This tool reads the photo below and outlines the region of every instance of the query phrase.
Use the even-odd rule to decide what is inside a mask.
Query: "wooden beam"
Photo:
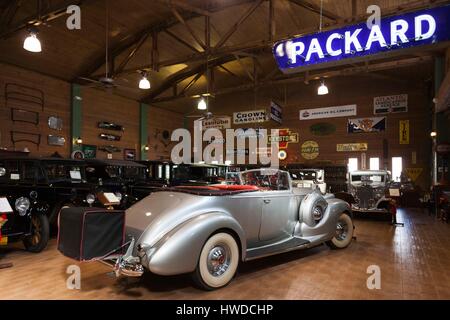
[[[180,94],[180,95],[184,95],[200,78],[203,74],[204,73],[200,72],[185,86]]]
[[[245,71],[250,80],[253,81],[255,80],[254,76],[252,74],[245,65],[242,61],[240,57],[238,55],[234,54],[234,56],[236,60],[244,71]]]
[[[0,16],[0,32],[2,32],[5,28],[9,27],[13,20],[18,10],[22,3],[22,0],[12,0],[6,7]]]
[[[156,2],[164,4],[168,6],[169,7],[178,7],[178,8],[205,16],[210,16],[211,12],[188,4],[186,1],[170,0],[156,0]]]
[[[135,46],[130,52],[127,56],[121,63],[118,67],[119,68],[115,69],[113,75],[118,74],[116,73],[121,73],[129,62],[136,54],[138,51],[148,38],[149,36],[149,34],[144,34],[137,44]]]
[[[195,52],[202,52],[187,42],[182,39],[178,36],[167,29],[163,31],[177,41],[190,49]]]
[[[152,40],[151,59],[151,66],[152,70],[157,71],[159,71],[159,59],[158,40],[158,32],[154,31],[152,34]]]
[[[275,0],[269,0],[269,41],[271,41],[271,42],[275,39],[276,31],[275,11]]]
[[[429,56],[424,57],[408,58],[400,60],[371,64],[367,66],[353,67],[330,71],[322,71],[312,74],[308,71],[309,75],[308,80],[319,80],[322,78],[328,78],[342,76],[351,76],[357,74],[370,74],[370,72],[375,72],[397,68],[401,68],[414,66],[418,64],[431,62],[433,57]],[[303,82],[305,81],[305,73],[302,73],[294,77],[284,76],[270,80],[263,80],[257,83],[247,83],[242,85],[224,88],[212,92],[215,96],[228,94],[236,92],[250,90],[256,88],[284,85],[292,83]],[[152,100],[152,103],[159,103],[173,101],[184,98],[196,98],[200,93],[189,96],[177,96],[156,98]]]
[[[40,25],[44,22],[49,22],[67,14],[66,12],[69,5],[80,5],[88,0],[65,0],[56,5],[51,7],[46,11],[41,13],[40,19],[38,19],[37,14],[34,14],[29,16],[13,26],[7,28],[0,33],[0,39],[4,39],[21,30],[26,28],[31,25],[35,25],[36,26]]]
[[[251,6],[246,11],[234,25],[230,27],[230,28],[214,47],[216,49],[221,47],[234,33],[243,22],[259,7],[264,0],[258,0]]]
[[[188,25],[186,21],[182,16],[177,10],[175,7],[172,7],[171,9],[174,16],[178,19],[180,23],[182,23],[194,39],[205,51],[206,47],[205,45],[201,40],[195,33],[193,29]]]
[[[317,5],[308,1],[302,0],[288,0],[291,2],[317,14],[320,14],[321,10],[320,6]],[[322,10],[322,15],[327,18],[336,22],[342,19],[341,17],[340,17],[336,14],[330,11],[323,9]]]

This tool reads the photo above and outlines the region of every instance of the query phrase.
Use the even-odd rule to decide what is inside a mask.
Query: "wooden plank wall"
[[[48,156],[55,152],[57,152],[63,156],[68,156],[70,148],[69,144],[70,136],[70,87],[69,83],[5,64],[0,64],[0,147],[10,150],[14,149],[10,136],[10,131],[20,131],[41,134],[41,143],[38,147],[31,143],[25,142],[16,143],[15,150],[23,150],[26,146],[33,155],[43,155]],[[5,93],[5,87],[7,83],[12,83],[33,88],[43,91],[45,96],[44,111],[37,107],[22,103],[15,102],[6,106]],[[17,122],[13,123],[11,120],[10,109],[11,104],[25,109],[39,112],[39,122],[38,126],[29,123]],[[63,118],[63,127],[62,131],[50,130],[47,123],[49,116],[58,116]],[[47,145],[47,134],[60,135],[67,139],[64,147]],[[20,90],[22,92],[26,94],[27,90]]]
[[[0,148],[14,149],[10,139],[10,131],[14,130],[41,133],[42,137],[41,145],[37,148],[33,144],[25,142],[17,143],[16,150],[22,150],[26,147],[31,151],[30,156],[49,156],[56,151],[64,157],[70,157],[70,101],[71,97],[70,84],[66,82],[13,66],[0,63]],[[112,154],[114,159],[123,159],[123,148],[135,149],[137,157],[139,157],[139,105],[137,101],[125,98],[99,90],[88,88],[82,88],[82,138],[84,144],[97,145],[114,145],[121,149],[121,152]],[[13,124],[10,118],[10,109],[5,106],[5,83],[14,83],[35,88],[43,91],[45,96],[44,112],[40,112],[40,123],[37,127],[31,124],[19,123]],[[175,112],[168,111],[150,106],[148,118],[148,143],[151,148],[149,152],[149,159],[158,159],[170,157],[170,147],[165,147],[166,141],[162,143],[161,134],[162,130],[169,130],[170,134],[175,129],[183,126],[183,116]],[[48,146],[47,141],[47,135],[59,132],[48,128],[47,120],[50,115],[57,115],[63,119],[63,130],[59,133],[66,138],[66,145],[62,147]],[[123,125],[126,131],[119,133],[122,137],[117,143],[99,139],[98,135],[103,132],[117,134],[113,131],[102,130],[97,127],[98,121],[108,121]],[[107,152],[97,151],[97,158],[107,158]]]

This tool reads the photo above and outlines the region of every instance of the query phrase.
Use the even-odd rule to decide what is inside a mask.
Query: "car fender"
[[[238,239],[236,239],[241,249],[241,259],[245,259],[246,245],[246,240],[244,232],[242,228],[239,224],[230,214],[222,212],[212,212],[199,215],[185,222],[170,232],[157,243],[153,248],[149,248],[146,255],[148,260],[142,263],[153,273],[163,275],[172,275],[193,272],[197,265],[201,250],[204,244],[210,236],[220,230],[226,229],[231,230]]]

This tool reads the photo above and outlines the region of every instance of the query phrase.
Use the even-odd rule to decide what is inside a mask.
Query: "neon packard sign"
[[[450,5],[434,8],[381,19],[380,24],[368,28],[365,22],[360,24],[345,27],[320,33],[308,35],[278,42],[273,47],[273,53],[279,67],[284,73],[296,72],[303,67],[351,58],[355,58],[423,45],[433,44],[450,40]]]

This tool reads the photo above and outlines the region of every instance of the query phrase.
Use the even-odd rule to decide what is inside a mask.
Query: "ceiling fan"
[[[138,89],[129,87],[122,85],[116,83],[114,76],[110,75],[109,70],[109,18],[110,20],[109,13],[109,7],[108,0],[105,0],[106,12],[106,18],[105,37],[106,41],[105,54],[105,75],[97,79],[86,77],[79,77],[79,79],[89,82],[90,83],[83,86],[95,88],[102,89],[112,94],[113,89],[118,89],[128,91],[135,93],[139,93],[141,91]],[[122,79],[124,81],[128,82],[128,80]]]

